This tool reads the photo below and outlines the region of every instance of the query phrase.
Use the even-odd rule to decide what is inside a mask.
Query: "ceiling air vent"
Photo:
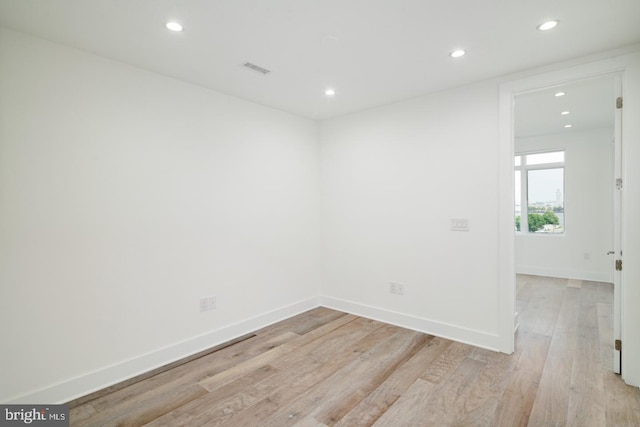
[[[254,64],[248,62],[244,64],[244,66],[252,70],[263,74],[264,75],[265,75],[271,72],[270,70],[266,69]]]

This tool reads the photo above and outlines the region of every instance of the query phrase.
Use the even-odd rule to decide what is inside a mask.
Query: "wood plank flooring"
[[[70,421],[72,426],[293,426],[297,427],[358,426],[640,426],[640,391],[627,385],[612,370],[612,288],[610,284],[519,275],[517,282],[517,310],[521,314],[515,354],[505,355],[324,308],[318,308],[263,329],[238,342],[157,374],[71,402]]]

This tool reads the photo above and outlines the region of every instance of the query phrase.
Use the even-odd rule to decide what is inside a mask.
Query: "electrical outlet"
[[[216,296],[210,296],[212,297],[207,297],[199,299],[199,304],[200,312],[203,312],[213,310],[217,308],[217,305]]]
[[[404,295],[404,284],[395,282],[389,282],[389,292],[392,294],[400,295]]]

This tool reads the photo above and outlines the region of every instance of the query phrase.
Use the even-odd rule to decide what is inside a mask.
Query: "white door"
[[[615,76],[616,97],[615,104],[612,102],[615,107],[614,148],[614,168],[615,186],[613,194],[613,221],[614,237],[613,239],[614,247],[612,251],[612,263],[614,282],[614,305],[613,309],[614,321],[614,339],[616,343],[614,350],[614,372],[621,374],[621,359],[622,355],[618,345],[621,339],[622,283],[622,276],[621,269],[623,262],[622,237],[622,222],[621,218],[622,208],[622,201],[624,184],[623,179],[622,160],[623,156],[622,135],[622,80],[619,74]]]

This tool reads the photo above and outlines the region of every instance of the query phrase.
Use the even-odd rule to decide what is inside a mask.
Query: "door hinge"
[[[621,178],[617,178],[616,181],[616,189],[621,190],[623,187],[623,180]]]
[[[616,271],[622,271],[622,259],[621,261],[620,259],[615,261],[615,267]]]
[[[616,100],[616,108],[619,109],[623,108],[623,99],[622,97],[618,97]]]
[[[621,340],[615,340],[614,342],[614,346],[616,351],[621,351]]]

